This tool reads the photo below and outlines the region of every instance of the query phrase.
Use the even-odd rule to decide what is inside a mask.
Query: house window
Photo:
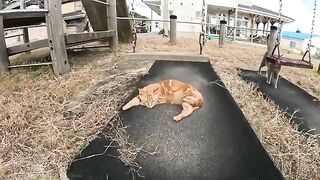
[[[296,48],[296,42],[292,41],[290,41],[290,47],[292,48]]]

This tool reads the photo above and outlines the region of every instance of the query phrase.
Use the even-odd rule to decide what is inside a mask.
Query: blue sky
[[[295,31],[298,29],[305,33],[310,33],[311,27],[312,15],[314,0],[283,0],[283,14],[293,18],[295,19],[295,22],[287,25],[285,25],[283,29],[286,31]],[[279,0],[253,0],[254,4],[274,11],[278,12],[279,8]],[[150,17],[151,15],[151,10],[140,0],[134,0],[135,4],[135,10],[139,13],[145,16]],[[315,28],[315,32],[316,34],[320,34],[320,0],[317,0],[318,2],[317,16]],[[132,0],[127,0],[127,2],[132,2]],[[156,16],[155,16],[154,18],[160,18]]]

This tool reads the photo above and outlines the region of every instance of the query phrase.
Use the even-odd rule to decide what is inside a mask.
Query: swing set
[[[282,17],[282,0],[279,1],[280,4],[279,13],[279,29],[276,41],[276,43],[271,55],[266,57],[266,59],[268,62],[282,66],[287,66],[299,68],[309,69],[313,69],[312,58],[310,53],[312,44],[312,40],[314,31],[314,29],[316,14],[317,0],[314,0],[313,16],[312,20],[311,33],[307,48],[302,58],[303,59],[296,59],[285,57],[282,56],[280,52],[281,34],[283,24]],[[308,61],[304,59],[308,56]],[[277,55],[275,55],[275,52],[277,52]],[[319,72],[320,70],[320,65],[319,67]]]

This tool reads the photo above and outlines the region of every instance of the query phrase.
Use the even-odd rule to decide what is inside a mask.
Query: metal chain
[[[313,14],[312,21],[311,30],[310,37],[307,47],[306,51],[303,56],[302,59],[302,61],[305,61],[305,58],[308,54],[309,61],[308,61],[310,65],[312,60],[312,59],[310,51],[311,51],[312,41],[314,30],[315,20],[316,16],[317,4],[317,0],[314,0],[314,5]]]
[[[283,27],[282,16],[282,9],[283,5],[282,0],[279,0],[279,25],[278,29],[279,27],[277,38],[277,43],[280,44],[281,39],[282,25]]]
[[[310,37],[308,45],[308,49],[306,50],[310,51],[311,49],[312,41],[314,30],[315,21],[316,17],[317,4],[317,0],[314,0],[314,5],[313,14],[312,23]]]
[[[203,0],[202,10],[202,14],[200,15],[202,15],[202,19],[201,23],[202,27],[202,32],[206,31],[205,30],[205,9],[206,3],[205,5],[205,0]]]
[[[135,13],[134,10],[135,10],[134,7],[134,0],[132,0],[131,3],[131,13],[130,11],[132,22],[132,43],[133,53],[135,53],[136,49],[137,39],[136,24],[134,14]]]
[[[272,54],[273,56],[277,49],[278,56],[277,57],[278,64],[281,57],[280,50],[280,48],[281,34],[283,22],[282,21],[282,7],[283,5],[282,0],[279,0],[279,20],[278,18],[279,23],[277,37],[276,41],[275,46],[272,52]]]
[[[205,32],[205,9],[206,5],[205,0],[203,0],[202,10],[202,14],[200,15],[202,15],[201,28],[201,32],[199,38],[200,51],[200,55],[202,55],[202,52],[204,47],[206,43]]]

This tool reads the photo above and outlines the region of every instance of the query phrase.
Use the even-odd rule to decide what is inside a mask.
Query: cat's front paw
[[[122,111],[123,109],[124,111],[129,109],[129,106],[126,105],[122,107]]]
[[[176,121],[180,121],[182,118],[180,116],[176,116],[172,118]]]

